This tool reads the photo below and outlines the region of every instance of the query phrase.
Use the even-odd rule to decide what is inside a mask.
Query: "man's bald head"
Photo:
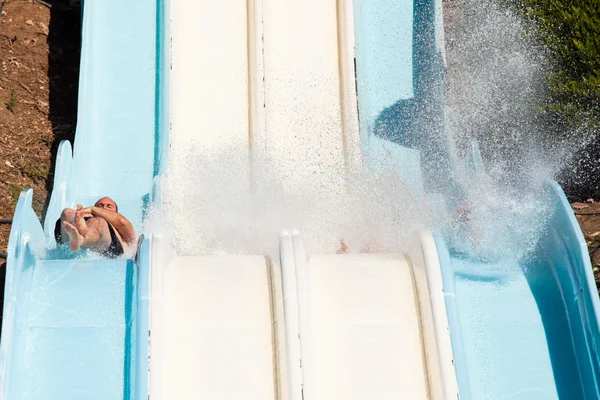
[[[95,204],[95,206],[110,211],[118,212],[118,207],[115,201],[113,200],[109,197],[103,197],[98,200]]]

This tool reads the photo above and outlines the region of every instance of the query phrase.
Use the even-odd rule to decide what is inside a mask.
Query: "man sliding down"
[[[56,222],[55,233],[57,243],[66,243],[68,239],[71,250],[88,249],[101,253],[111,257],[116,257],[123,254],[128,247],[135,243],[136,237],[135,230],[132,225],[125,217],[118,213],[118,208],[116,203],[108,197],[103,197],[97,201],[93,207],[83,208],[81,204],[77,204],[77,210],[67,208],[62,211],[61,218]]]

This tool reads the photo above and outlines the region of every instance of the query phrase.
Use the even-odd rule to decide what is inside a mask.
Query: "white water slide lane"
[[[153,242],[151,325],[151,375],[150,392],[153,399],[185,398],[325,400],[335,398],[362,400],[368,398],[455,399],[457,392],[438,258],[433,238],[427,231],[416,235],[407,254],[313,255],[306,253],[299,233],[287,231],[281,235],[279,261],[262,256],[214,256],[192,257],[172,255],[158,237]]]
[[[155,236],[152,248],[150,394],[153,400],[178,398],[315,400],[320,399],[456,399],[457,391],[437,253],[430,233],[418,234],[407,254],[310,255],[305,252],[299,232],[285,232],[280,237],[280,258],[274,259],[264,256],[184,256],[171,253],[168,238]],[[234,149],[252,162],[256,157],[269,157],[290,185],[310,182],[316,168],[350,168],[361,164],[354,74],[352,4],[335,0],[221,2],[172,0],[171,154],[194,147],[205,157]],[[182,174],[182,160],[170,157],[169,175]]]
[[[341,33],[352,39],[352,9],[336,8],[336,2],[314,0],[299,2],[269,0],[213,2],[206,1],[186,2],[175,0],[172,4],[172,149],[187,148],[192,145],[201,147],[209,156],[220,150],[234,148],[251,156],[268,156],[286,171],[293,170],[296,180],[304,182],[317,167],[343,166],[357,161],[360,151],[352,48],[353,42],[340,41]],[[300,138],[303,146],[303,154],[294,154]]]

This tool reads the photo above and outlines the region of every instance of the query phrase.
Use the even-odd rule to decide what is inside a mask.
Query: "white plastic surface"
[[[287,184],[311,182],[315,177],[315,171],[338,168],[342,172],[349,160],[349,149],[354,139],[358,144],[358,134],[356,112],[355,104],[344,104],[344,99],[352,97],[344,94],[344,90],[354,90],[354,72],[343,75],[342,70],[352,61],[344,62],[351,54],[344,46],[346,38],[351,40],[353,32],[348,32],[345,38],[339,38],[337,1],[309,0],[302,1],[278,0],[262,0],[263,11],[265,84],[266,134],[268,156],[272,157],[283,171],[293,171],[287,177]],[[298,142],[302,142],[302,152],[296,151]],[[348,112],[341,111],[347,107]]]
[[[284,231],[280,243],[286,321],[289,393],[291,399],[317,400],[326,399],[412,399],[454,400],[458,396],[437,255],[431,234],[425,230],[415,235],[407,254],[374,254],[308,255],[304,249],[300,233]]]
[[[253,0],[248,2],[199,0],[191,2],[172,0],[172,128],[171,147],[176,150],[196,147],[195,154],[211,156],[216,152],[233,149],[250,158],[267,156],[286,178],[287,185],[314,179],[316,169],[338,169],[341,173],[347,166],[360,164],[360,148],[354,71],[352,7],[349,1],[308,0],[301,2],[286,0]],[[303,152],[296,152],[300,142]],[[176,164],[172,173],[179,171]]]
[[[182,0],[171,0],[172,10],[172,84],[171,88],[172,104],[171,112],[172,124],[171,145],[185,148],[191,145],[199,146],[209,155],[220,149],[231,146],[246,150],[248,145],[249,114],[248,93],[248,44],[246,3],[233,0],[214,1],[209,0],[186,1]]]
[[[315,384],[313,399],[392,399],[407,398],[416,400],[428,398],[428,384],[421,339],[419,315],[410,266],[403,255],[324,255],[311,257],[309,264],[309,288],[314,363],[315,369],[311,371]]]
[[[426,322],[420,321],[423,307],[440,307],[414,280],[413,267],[405,255],[348,255],[306,256],[298,231],[282,235],[282,277],[269,271],[264,257],[176,257],[162,263],[164,270],[152,277],[160,280],[159,299],[153,299],[153,322],[158,338],[153,333],[151,351],[152,362],[151,395],[163,399],[179,398],[316,400],[321,399],[437,399],[428,380],[440,378],[438,358],[448,364],[448,354],[437,352],[441,347],[423,340],[436,340],[444,322],[432,321],[440,311],[430,311]],[[184,149],[199,145],[205,153],[193,152],[199,157],[232,148],[252,158],[267,156],[289,186],[321,184],[319,171],[340,170],[339,178],[325,183],[332,191],[343,187],[343,172],[361,163],[354,72],[354,25],[351,0],[260,0],[215,2],[172,0],[173,30],[172,127],[171,148]],[[187,166],[173,158],[171,173]],[[418,266],[427,276],[429,258]],[[436,364],[435,373],[428,373],[429,362]],[[420,292],[428,301],[419,303]]]
[[[434,239],[430,231],[424,230],[414,235],[409,245],[407,255],[410,259],[419,301],[419,307],[421,319],[421,327],[430,387],[430,394],[432,399],[455,399],[458,395],[458,390],[448,323],[440,265]]]
[[[293,241],[291,232],[285,230],[280,237],[280,260],[282,267],[282,277],[283,303],[285,323],[285,333],[287,338],[285,341],[285,348],[287,364],[286,377],[287,375],[287,385],[284,390],[287,394],[288,400],[302,400],[304,383],[303,374],[302,349],[299,322],[300,324],[297,280],[294,255]]]
[[[222,256],[218,257],[174,257],[164,270],[162,293],[162,328],[157,349],[161,351],[160,358],[152,362],[152,376],[151,395],[157,394],[163,399],[205,398],[210,399],[245,399],[268,400],[277,398],[277,390],[275,344],[276,340],[273,325],[269,267],[265,258],[258,256]],[[151,341],[154,350],[156,342],[153,334]],[[157,285],[153,281],[153,293]]]

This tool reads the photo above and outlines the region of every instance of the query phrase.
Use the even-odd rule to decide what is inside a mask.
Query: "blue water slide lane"
[[[536,253],[522,260],[483,261],[455,251],[441,233],[435,234],[442,270],[453,349],[461,399],[594,399],[600,398],[598,380],[599,302],[584,239],[563,192],[555,182],[549,182],[545,192],[554,209]],[[432,0],[368,0],[354,3],[357,81],[361,134],[364,153],[376,161],[392,157],[401,177],[416,191],[433,189],[438,193],[427,193],[428,199],[441,198],[452,207],[457,195],[452,180],[453,162],[445,151],[450,147],[437,136],[443,129],[441,100],[443,93],[443,61],[439,46],[432,45],[440,36],[441,6]],[[475,174],[485,174],[477,145],[473,144],[466,166]]]
[[[90,205],[99,197],[107,195],[117,200],[120,212],[130,219],[139,233],[157,186],[157,177],[162,171],[168,145],[169,26],[168,1],[86,0],[83,9],[82,41],[77,128],[74,148],[66,141],[59,145],[55,170],[54,185],[43,229],[32,207],[32,190],[25,190],[18,200],[9,241],[0,353],[1,399],[148,399],[148,334],[150,247],[148,238],[142,238],[135,259],[109,259],[92,255],[75,257],[70,251],[55,247],[54,227],[62,209],[79,203]]]
[[[509,397],[527,399],[600,399],[598,378],[599,304],[585,241],[567,200],[559,185],[550,181],[547,188],[547,195],[554,205],[553,213],[535,255],[512,265],[508,262],[486,263],[454,253],[440,233],[434,234],[441,263],[454,354],[461,399],[489,399]]]
[[[441,17],[436,14],[436,0],[380,1],[367,0],[354,3],[355,47],[358,102],[362,148],[370,169],[393,167],[417,197],[422,197],[426,188],[447,184],[450,166],[447,141],[443,132],[443,111],[438,100],[443,89],[443,60],[437,49],[436,38],[440,37]]]

